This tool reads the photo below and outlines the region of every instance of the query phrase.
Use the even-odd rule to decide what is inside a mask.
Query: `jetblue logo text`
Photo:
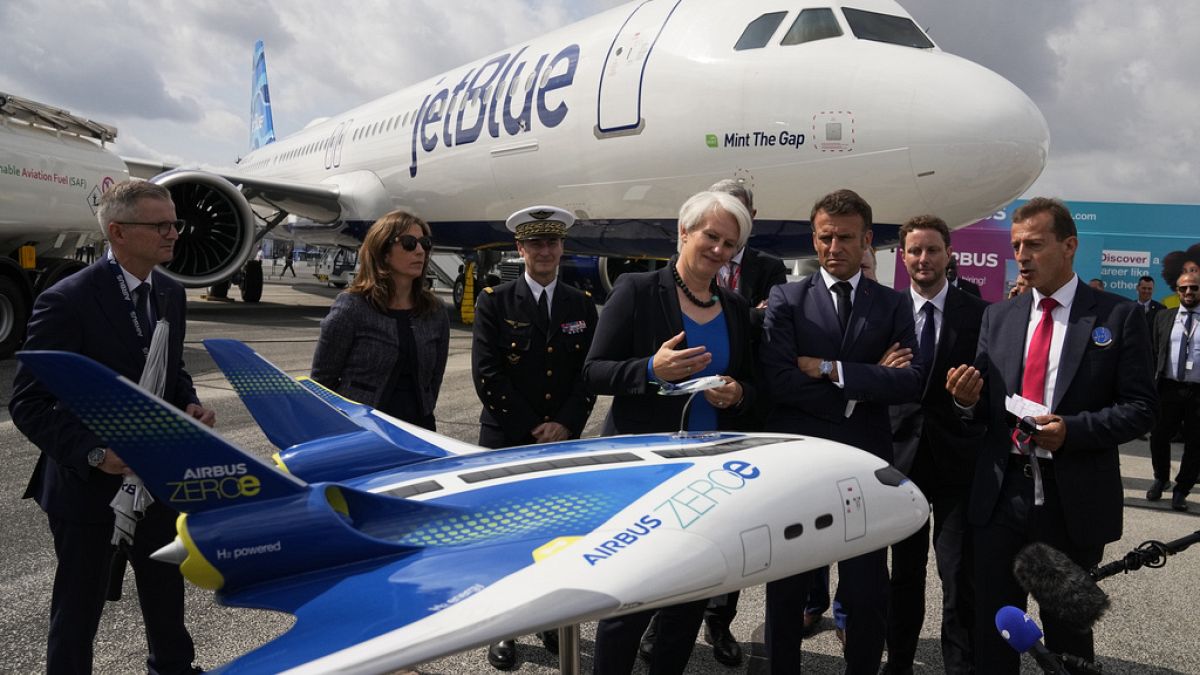
[[[565,100],[551,101],[548,95],[573,83],[579,57],[579,46],[572,43],[552,57],[548,53],[540,55],[530,68],[531,56],[523,59],[526,48],[522,48],[512,55],[507,53],[496,56],[477,69],[470,68],[455,85],[426,96],[419,109],[412,133],[410,176],[417,176],[419,153],[433,153],[440,143],[446,147],[466,145],[475,142],[484,131],[493,138],[500,138],[502,126],[505,135],[512,136],[532,130],[534,101],[536,97],[537,119],[544,128],[554,128],[563,122],[569,110]],[[514,98],[521,99],[518,111],[514,113]]]

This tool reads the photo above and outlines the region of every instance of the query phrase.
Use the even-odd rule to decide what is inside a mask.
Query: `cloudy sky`
[[[227,165],[248,148],[249,66],[254,40],[265,40],[276,130],[282,136],[300,129],[311,119],[332,114],[620,3],[616,0],[363,0],[358,2],[223,0],[167,0],[161,3],[88,0],[3,0],[0,4],[0,28],[5,44],[0,90],[52,104],[119,127],[118,153],[176,163]],[[1200,203],[1200,40],[1200,2],[1159,0],[1133,4],[1125,0],[902,0],[903,5],[945,50],[983,64],[1017,84],[1039,105],[1051,129],[1051,156],[1044,174],[1029,192],[1076,200]]]

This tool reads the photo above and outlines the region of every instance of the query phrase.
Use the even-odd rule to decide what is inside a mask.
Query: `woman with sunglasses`
[[[311,378],[346,398],[371,406],[394,417],[433,430],[435,425],[434,411],[448,356],[449,322],[441,302],[424,284],[432,243],[427,223],[404,211],[394,211],[377,220],[368,231],[359,250],[359,268],[350,287],[338,296],[323,322],[312,365]]]

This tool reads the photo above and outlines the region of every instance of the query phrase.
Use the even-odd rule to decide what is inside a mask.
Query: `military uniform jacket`
[[[550,322],[546,325],[539,317],[536,299],[523,277],[485,290],[479,297],[475,313],[472,354],[472,374],[475,387],[483,406],[480,417],[482,445],[503,447],[533,443],[532,430],[543,422],[553,421],[565,426],[573,438],[579,437],[593,407],[595,398],[586,391],[581,374],[584,360],[589,350],[597,320],[597,311],[589,295],[561,282],[555,286]]]

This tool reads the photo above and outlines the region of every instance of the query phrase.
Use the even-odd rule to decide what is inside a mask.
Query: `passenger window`
[[[841,36],[843,33],[832,10],[828,8],[803,9],[797,18],[782,39],[781,44],[785,46],[793,45]]]
[[[860,39],[875,41],[922,49],[929,49],[935,46],[925,33],[909,18],[849,8],[842,8],[853,34]]]
[[[765,14],[753,20],[744,30],[734,47],[735,51],[762,48],[768,43],[785,17],[788,12],[774,12]]]

